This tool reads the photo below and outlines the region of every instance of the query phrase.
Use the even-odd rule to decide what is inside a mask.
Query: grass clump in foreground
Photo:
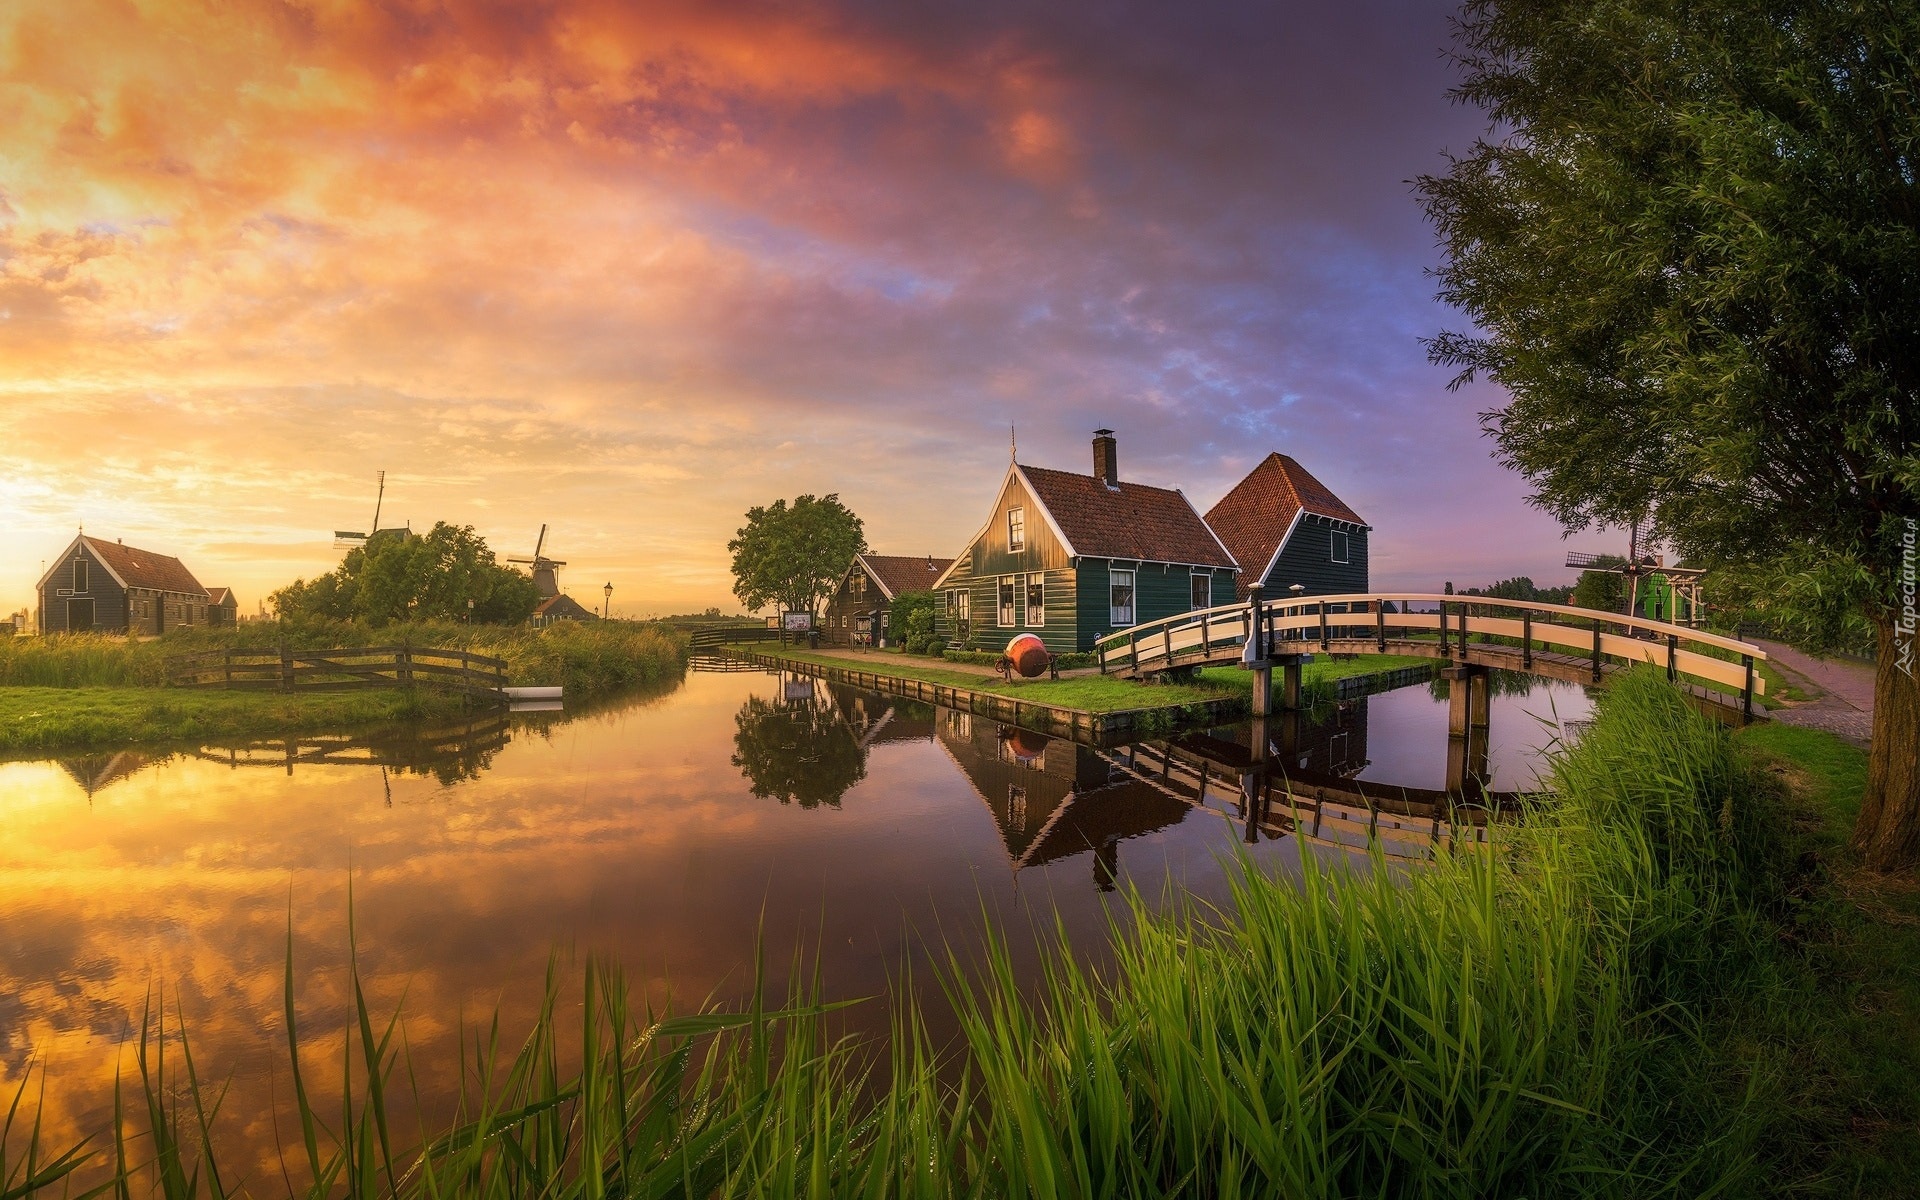
[[[1396,876],[1373,863],[1328,870],[1307,858],[1302,881],[1242,872],[1228,911],[1150,910],[1136,896],[1111,970],[1093,975],[1060,952],[1030,996],[998,946],[948,975],[964,1036],[955,1049],[932,1047],[913,1008],[904,1006],[882,1077],[861,1046],[829,1040],[817,976],[782,1009],[661,1018],[633,1012],[617,975],[589,965],[582,1004],[563,1005],[551,980],[545,1013],[511,1059],[498,1052],[498,1030],[476,1042],[463,1111],[454,1127],[403,1153],[397,1024],[370,1015],[354,978],[358,1036],[349,1041],[349,1094],[318,1105],[294,1075],[298,1138],[287,1153],[320,1182],[309,1195],[425,1197],[814,1195],[1039,1196],[1418,1195],[1422,1196],[1751,1195],[1779,1185],[1782,1080],[1764,1050],[1729,1050],[1722,1020],[1769,978],[1781,858],[1769,788],[1725,734],[1649,670],[1623,679],[1601,699],[1595,725],[1554,764],[1554,794],[1485,848]],[[171,1069],[159,1057],[175,1030],[138,1058],[143,1094],[121,1137],[103,1130],[118,1177],[176,1199],[229,1192],[212,1092],[194,1076],[184,1037]],[[69,1160],[38,1148],[6,1169],[10,1197],[55,1185]],[[286,1027],[300,1061],[289,966]]]

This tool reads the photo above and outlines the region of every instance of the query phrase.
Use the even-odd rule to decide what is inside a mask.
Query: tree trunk
[[[1920,685],[1911,673],[1914,656],[1900,657],[1898,639],[1916,635],[1896,631],[1890,616],[1876,616],[1877,662],[1872,735],[1866,789],[1851,843],[1871,870],[1886,872],[1908,867],[1920,857]]]

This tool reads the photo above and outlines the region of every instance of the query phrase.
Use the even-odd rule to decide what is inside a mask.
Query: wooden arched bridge
[[[1473,680],[1491,667],[1596,685],[1615,672],[1643,663],[1660,667],[1702,702],[1725,715],[1751,719],[1754,697],[1765,692],[1754,665],[1768,657],[1759,646],[1685,626],[1576,607],[1484,597],[1417,593],[1382,593],[1266,598],[1256,590],[1249,601],[1189,612],[1117,631],[1095,643],[1101,672],[1126,677],[1141,677],[1203,666],[1239,664],[1257,672],[1255,711],[1267,712],[1272,669],[1282,670],[1282,709],[1299,708],[1300,665],[1312,654],[1395,654],[1435,658],[1449,662],[1447,677]],[[1485,686],[1465,688],[1466,722],[1484,724]]]

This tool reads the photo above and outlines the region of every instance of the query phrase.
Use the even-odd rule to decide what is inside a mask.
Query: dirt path
[[[1827,730],[1861,747],[1867,746],[1871,735],[1874,694],[1874,668],[1851,660],[1813,656],[1786,644],[1769,641],[1759,641],[1776,667],[1784,673],[1796,676],[1814,700],[1772,709],[1771,717],[1783,723]]]

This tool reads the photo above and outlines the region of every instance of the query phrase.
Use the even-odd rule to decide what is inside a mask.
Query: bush
[[[990,666],[997,666],[1002,655],[997,652],[967,649],[946,649],[940,656],[951,662]]]
[[[943,638],[933,637],[926,643],[924,652],[929,656],[940,657],[944,655],[947,647],[947,642]]]
[[[925,643],[933,637],[938,600],[931,591],[903,592],[892,601],[888,616],[888,640],[906,647],[912,653],[923,652]],[[919,639],[922,650],[913,650],[913,641]]]

